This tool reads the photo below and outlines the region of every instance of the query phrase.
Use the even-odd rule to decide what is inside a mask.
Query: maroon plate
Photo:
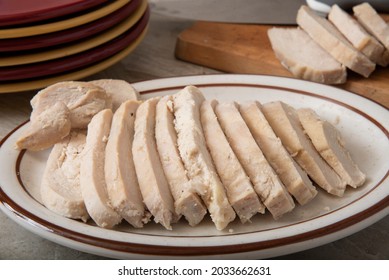
[[[83,11],[87,9],[95,7],[109,0],[41,0],[37,1],[31,0],[0,0],[0,26],[7,26],[28,23],[59,17]]]
[[[17,38],[6,39],[0,40],[0,52],[12,52],[24,50],[31,50],[39,48],[43,48],[72,42],[81,39],[91,36],[108,29],[112,27],[129,16],[131,14],[138,8],[142,1],[140,0],[132,0],[122,8],[105,17],[81,26],[52,33],[34,36]]]
[[[26,65],[6,67],[0,67],[0,81],[13,81],[17,80],[28,79],[45,76],[61,73],[77,69],[103,60],[122,50],[129,45],[140,35],[147,25],[150,14],[149,7],[139,21],[131,28],[123,34],[108,42],[92,49],[73,55],[64,58],[52,60],[45,62],[37,63]]]

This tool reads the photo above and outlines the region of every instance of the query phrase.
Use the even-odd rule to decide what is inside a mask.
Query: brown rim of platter
[[[6,208],[17,216],[31,224],[32,220],[34,225],[50,233],[75,241],[85,244],[117,252],[147,255],[186,256],[207,256],[249,252],[263,250],[298,243],[337,232],[356,224],[377,213],[389,206],[389,195],[383,198],[375,204],[368,208],[360,212],[332,224],[306,232],[285,237],[262,241],[240,244],[209,246],[197,246],[189,247],[142,244],[112,240],[96,237],[81,233],[56,225],[36,216],[16,203],[4,193],[0,185],[0,201]],[[226,87],[230,86],[249,87],[278,89],[320,98],[342,106],[355,112],[367,119],[379,128],[389,140],[389,132],[378,122],[371,116],[349,105],[334,99],[314,93],[277,86],[237,83],[217,83],[215,84],[202,84],[194,85],[200,88],[205,87]],[[331,212],[337,211],[359,200],[375,189],[387,179],[389,175],[389,169],[381,180],[367,193],[346,205],[338,209]],[[24,188],[23,182],[20,177],[20,164],[25,151],[21,151],[18,156],[15,169],[20,184]],[[141,92],[141,94],[148,94],[163,91],[179,89],[184,86],[175,86],[153,89]],[[0,141],[0,147],[17,130],[28,122],[28,120],[14,129]],[[232,235],[242,235],[255,233],[254,231],[249,233],[238,233]],[[142,235],[155,236],[155,235],[142,233]],[[316,217],[309,220],[316,219],[327,214]],[[178,236],[174,238],[187,237],[189,236]],[[260,231],[274,230],[275,228]],[[294,224],[308,221],[305,220]],[[196,236],[196,238],[201,238],[201,236]]]

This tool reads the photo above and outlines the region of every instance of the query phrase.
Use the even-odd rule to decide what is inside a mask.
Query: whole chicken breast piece
[[[231,148],[222,130],[215,114],[214,110],[218,103],[216,100],[206,100],[202,103],[200,112],[201,116],[201,122],[203,127],[206,143],[211,155],[217,171],[222,182],[225,187],[228,199],[231,205],[239,217],[242,223],[249,221],[257,212],[264,213],[265,211],[265,207],[260,201],[258,196],[255,191],[251,182],[235,154]]]
[[[282,144],[281,140],[276,136],[273,130],[263,114],[261,110],[262,105],[257,101],[252,101],[239,104],[240,112],[256,142],[262,151],[268,161],[278,175],[285,186],[288,190],[302,206],[312,200],[318,192],[306,174],[290,155]]]
[[[102,88],[87,82],[67,81],[69,82],[60,82],[52,85],[38,92],[31,101],[33,109],[31,116],[31,121],[38,117],[41,113],[51,107],[59,101],[64,103],[68,108],[70,112],[69,117],[73,128],[86,128],[94,115],[106,108],[111,108],[112,102],[106,92]]]
[[[115,211],[119,213],[126,221],[136,228],[140,228],[149,221],[150,214],[145,207],[136,175],[132,152],[132,146],[134,135],[134,123],[138,106],[140,102],[132,100],[124,102],[117,110],[113,116],[111,128],[105,152],[105,166],[104,170],[108,196],[111,204]]]
[[[43,175],[41,186],[41,196],[43,204],[52,211],[64,217],[75,219],[80,219],[85,222],[90,219],[81,193],[80,180],[80,174],[81,154],[84,148],[86,136],[84,131],[73,131],[64,139],[55,145],[49,155]]]
[[[143,198],[145,204],[154,217],[154,221],[161,224],[167,229],[172,230],[171,223],[177,222],[180,217],[175,211],[174,202],[168,183],[163,170],[157,149],[155,137],[156,107],[159,97],[155,97],[147,100],[140,105],[136,113],[134,138],[132,150],[136,173]]]
[[[302,125],[304,130],[311,140],[315,148],[326,161],[347,184],[355,188],[362,185],[365,182],[366,176],[363,172],[361,172],[357,164],[352,159],[348,151],[345,146],[344,141],[341,136],[339,131],[331,124],[327,121],[321,119],[316,112],[308,108],[298,109],[298,116]]]
[[[215,111],[221,126],[233,150],[249,177],[254,186],[254,189],[261,199],[263,203],[273,216],[276,219],[293,210],[295,206],[293,199],[289,194],[287,190],[264,156],[261,150],[255,141],[249,129],[243,119],[239,111],[237,103],[233,102],[226,102],[217,104]]]
[[[210,154],[207,149],[203,130],[200,118],[200,106],[205,99],[201,91],[196,86],[188,86],[183,89],[173,96],[174,104],[175,128],[177,135],[177,139],[178,149],[189,178],[195,185],[198,192],[207,207],[213,222],[218,230],[223,230],[229,223],[235,219],[236,215],[228,200],[224,187],[217,173]]]
[[[346,186],[346,184],[324,160],[315,149],[311,141],[305,134],[302,126],[299,120],[296,109],[280,101],[263,104],[262,111],[275,133],[281,140],[283,145],[299,165],[305,170],[312,180],[329,193],[339,196],[343,196]]]
[[[71,124],[69,116],[70,112],[66,105],[62,102],[57,102],[48,108],[35,118],[30,120],[28,127],[18,139],[15,146],[18,150],[25,149],[33,151],[40,151],[48,148],[59,142],[69,134],[71,129]]]
[[[105,228],[111,228],[121,222],[122,218],[111,206],[107,192],[106,186],[104,166],[105,166],[105,150],[109,135],[112,118],[112,111],[109,109],[104,109],[94,116],[88,126],[88,130],[86,139],[86,143],[82,154],[80,170],[80,178],[81,191],[88,213],[98,226]]]
[[[175,212],[184,216],[191,226],[194,226],[201,222],[203,218],[206,214],[207,210],[200,197],[195,193],[187,176],[186,171],[178,151],[177,142],[177,135],[174,126],[173,103],[172,95],[168,95],[161,98],[157,104],[156,111],[156,124],[155,131],[157,147],[161,161],[162,166],[170,187],[175,203]]]

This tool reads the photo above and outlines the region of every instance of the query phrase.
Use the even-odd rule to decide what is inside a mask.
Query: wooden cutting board
[[[180,33],[177,39],[175,54],[179,59],[211,68],[231,73],[256,74],[262,74],[292,77],[289,71],[284,68],[277,59],[271,47],[267,34],[267,30],[273,26],[267,25],[258,25],[205,22],[196,22],[193,26]],[[365,78],[348,70],[348,81],[339,87],[364,96],[377,102],[389,108],[389,68],[378,67],[369,78]],[[389,15],[385,15],[384,18],[389,22]]]

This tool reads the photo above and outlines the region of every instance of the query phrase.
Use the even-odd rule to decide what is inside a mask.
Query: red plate
[[[132,0],[122,8],[103,18],[77,27],[61,31],[34,36],[17,38],[6,39],[0,40],[0,52],[11,52],[25,50],[30,50],[52,46],[67,43],[94,35],[110,28],[122,21],[136,10],[142,2],[141,0]]]
[[[149,18],[150,13],[148,8],[140,20],[130,29],[118,37],[104,44],[87,51],[63,58],[45,62],[19,66],[3,67],[0,68],[0,81],[10,81],[34,78],[39,77],[61,73],[74,70],[103,60],[122,50],[134,41],[142,32],[146,28]]]
[[[37,1],[31,0],[0,0],[0,26],[7,26],[35,22],[39,21],[63,16],[83,11],[87,9],[95,7],[109,0],[41,0]]]

